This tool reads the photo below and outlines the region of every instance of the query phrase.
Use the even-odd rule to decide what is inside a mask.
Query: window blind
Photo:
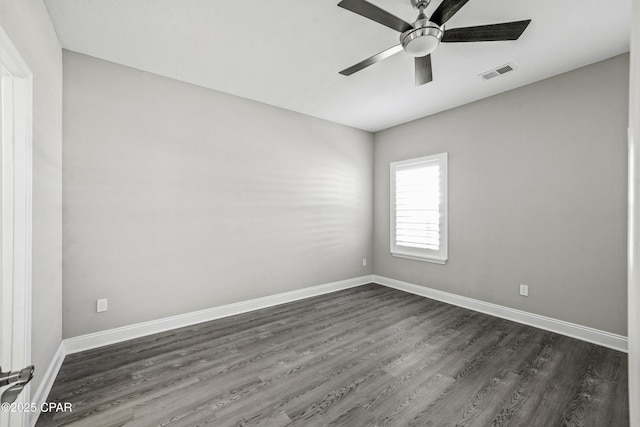
[[[440,208],[441,200],[441,186],[440,182],[441,170],[439,159],[415,164],[397,166],[395,180],[395,205],[396,215],[395,244],[399,246],[439,251],[441,244],[440,234],[441,228]]]

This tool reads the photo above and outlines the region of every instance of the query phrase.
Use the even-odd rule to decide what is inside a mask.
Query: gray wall
[[[461,107],[380,132],[375,135],[374,268],[376,274],[620,334],[626,335],[626,228],[628,81],[629,55],[624,55]],[[449,152],[449,260],[445,266],[392,257],[389,253],[389,162],[441,152]],[[518,296],[520,283],[529,285],[529,297]]]
[[[371,267],[362,267],[360,259],[373,257],[374,273],[615,333],[626,334],[626,140],[628,85],[628,56],[622,56],[376,134],[373,151],[370,134],[70,52],[65,52],[64,115],[64,337],[69,337],[372,273]],[[388,162],[445,151],[449,152],[450,248],[448,263],[444,266],[391,257],[388,251],[389,215]],[[109,312],[95,314],[95,298],[109,297]],[[530,297],[518,296],[519,283],[530,285]],[[371,218],[373,167],[374,210]]]
[[[62,173],[61,169],[62,121],[62,51],[43,2],[39,0],[0,0],[0,23],[33,73],[33,252],[32,359],[37,369],[32,383],[32,394],[37,390],[42,378],[62,340],[62,274],[61,189]]]
[[[371,273],[373,137],[368,133],[74,53],[64,51],[64,174],[63,178],[64,246],[64,338],[359,276]],[[109,298],[109,312],[95,313],[95,299]],[[364,257],[370,259],[367,267],[361,266]]]

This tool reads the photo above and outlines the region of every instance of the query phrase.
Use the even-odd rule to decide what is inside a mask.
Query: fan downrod
[[[422,13],[424,9],[426,9],[430,3],[432,1],[430,0],[411,0],[411,5],[417,10]]]

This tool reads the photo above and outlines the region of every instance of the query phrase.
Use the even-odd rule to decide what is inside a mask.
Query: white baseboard
[[[32,400],[39,408],[46,400],[64,359],[65,355],[96,348],[156,333],[230,316],[338,291],[370,283],[374,283],[502,318],[564,335],[624,352],[628,351],[628,339],[623,336],[555,319],[502,306],[377,275],[368,275],[311,287],[203,310],[76,337],[63,340],[46,372],[40,385]],[[29,421],[31,426],[35,425],[40,413],[32,413]]]
[[[426,287],[381,276],[373,275],[373,282],[382,285],[447,303],[535,327],[589,342],[624,352],[628,352],[628,341],[627,337],[595,329],[564,321],[494,304]]]
[[[71,354],[165,331],[256,310],[295,301],[371,283],[373,275],[363,276],[268,296],[226,305],[203,310],[122,327],[76,337],[63,340],[65,354]]]
[[[65,356],[64,344],[61,343],[44,375],[36,393],[31,399],[31,403],[35,403],[37,408],[37,412],[31,412],[28,424],[34,427],[40,414],[40,409],[43,403],[45,403],[57,376]]]
[[[38,389],[31,402],[36,403],[38,408],[46,401],[55,380],[66,355],[104,346],[152,334],[221,318],[269,307],[334,292],[373,282],[373,275],[367,275],[354,278],[296,290],[236,303],[170,317],[76,337],[63,340],[48,368]],[[35,412],[30,415],[29,425],[34,427],[41,412]]]

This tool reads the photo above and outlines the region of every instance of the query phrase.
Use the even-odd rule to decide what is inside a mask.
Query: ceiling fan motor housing
[[[425,18],[420,18],[413,23],[413,28],[403,32],[400,36],[400,42],[403,48],[406,53],[415,57],[422,57],[428,55],[436,49],[442,39],[444,32],[443,28]]]

